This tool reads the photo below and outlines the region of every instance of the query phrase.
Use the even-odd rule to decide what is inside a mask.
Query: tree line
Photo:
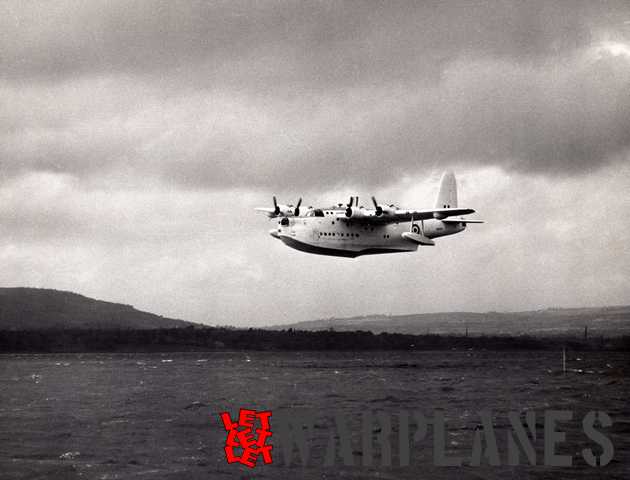
[[[610,338],[552,337],[512,336],[497,335],[493,336],[476,336],[431,334],[417,335],[394,333],[374,334],[368,331],[322,331],[241,329],[218,327],[188,327],[184,328],[142,329],[58,329],[15,331],[0,331],[0,353],[36,352],[140,352],[163,351],[229,350],[295,351],[306,350],[429,350],[461,349],[516,350],[545,350],[565,347],[576,350],[630,350],[630,336]]]

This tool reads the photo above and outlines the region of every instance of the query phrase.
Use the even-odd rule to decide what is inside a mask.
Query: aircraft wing
[[[275,209],[270,207],[258,207],[254,209],[256,210],[255,211],[263,213],[267,216],[271,218],[276,217]]]
[[[358,216],[348,217],[344,214],[338,214],[336,218],[341,219],[350,220],[354,222],[372,224],[383,224],[399,222],[427,220],[435,218],[443,220],[451,216],[464,215],[470,214],[476,211],[472,209],[462,208],[442,208],[438,209],[418,210],[404,210],[400,209],[393,212],[377,216],[374,210],[370,210],[364,211],[362,215]],[[465,222],[465,220],[457,220],[458,223]],[[473,224],[473,221],[468,222]]]
[[[458,208],[443,208],[441,209],[419,210],[397,210],[395,215],[398,221],[424,220],[433,218],[444,219],[451,216],[471,214],[476,211],[472,209]]]
[[[458,219],[458,218],[449,218],[442,220],[445,223],[477,223],[481,224],[482,223],[486,223],[482,220],[470,220],[462,218]]]

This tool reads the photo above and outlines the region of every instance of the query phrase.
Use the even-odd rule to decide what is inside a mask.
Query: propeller
[[[353,198],[351,195],[349,203],[347,205],[346,211],[345,213],[347,217],[351,217],[352,215],[352,208],[354,200],[354,196]]]
[[[274,196],[273,195],[274,212],[273,212],[275,216],[278,216],[280,213],[280,209],[277,203],[276,197]]]
[[[300,207],[302,200],[302,198],[300,197],[294,210],[294,216],[299,216],[300,211]]]
[[[372,200],[375,207],[375,212],[376,216],[380,216],[383,214],[383,210],[381,206],[377,203],[377,201],[374,196],[371,196]]]

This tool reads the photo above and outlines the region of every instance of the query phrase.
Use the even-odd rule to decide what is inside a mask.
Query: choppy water
[[[311,408],[322,415],[309,467],[284,467],[276,451],[273,465],[261,465],[254,470],[256,478],[505,478],[627,478],[630,471],[630,423],[627,370],[630,354],[592,352],[568,353],[568,374],[561,374],[561,352],[511,352],[443,351],[436,352],[286,353],[239,352],[203,353],[37,355],[0,356],[0,478],[116,479],[131,478],[237,478],[252,476],[251,470],[224,462],[225,432],[217,417],[221,410],[236,414],[239,407],[277,410],[283,408]],[[327,421],[336,410],[345,414],[354,438],[356,463],[361,464],[360,414],[367,410],[391,413],[420,410],[430,417],[435,408],[443,408],[446,414],[448,455],[469,456],[480,409],[491,409],[496,419],[497,442],[501,448],[503,466],[447,468],[433,466],[430,440],[412,447],[410,467],[380,467],[377,456],[373,467],[324,467],[322,440],[329,436]],[[573,410],[576,420],[566,425],[567,439],[558,452],[574,455],[574,466],[566,468],[535,466],[507,467],[504,452],[507,411],[535,410],[542,435],[543,412],[548,409]],[[582,434],[580,421],[589,410],[603,410],[613,417],[614,425],[606,431],[615,448],[615,459],[604,468],[587,467],[580,454],[582,448],[595,445]],[[543,462],[541,441],[538,462]],[[398,456],[394,441],[394,466]]]

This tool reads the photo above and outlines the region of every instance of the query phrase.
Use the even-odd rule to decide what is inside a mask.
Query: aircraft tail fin
[[[440,189],[436,201],[435,208],[457,208],[457,185],[454,173],[449,171],[443,173],[440,184]]]

